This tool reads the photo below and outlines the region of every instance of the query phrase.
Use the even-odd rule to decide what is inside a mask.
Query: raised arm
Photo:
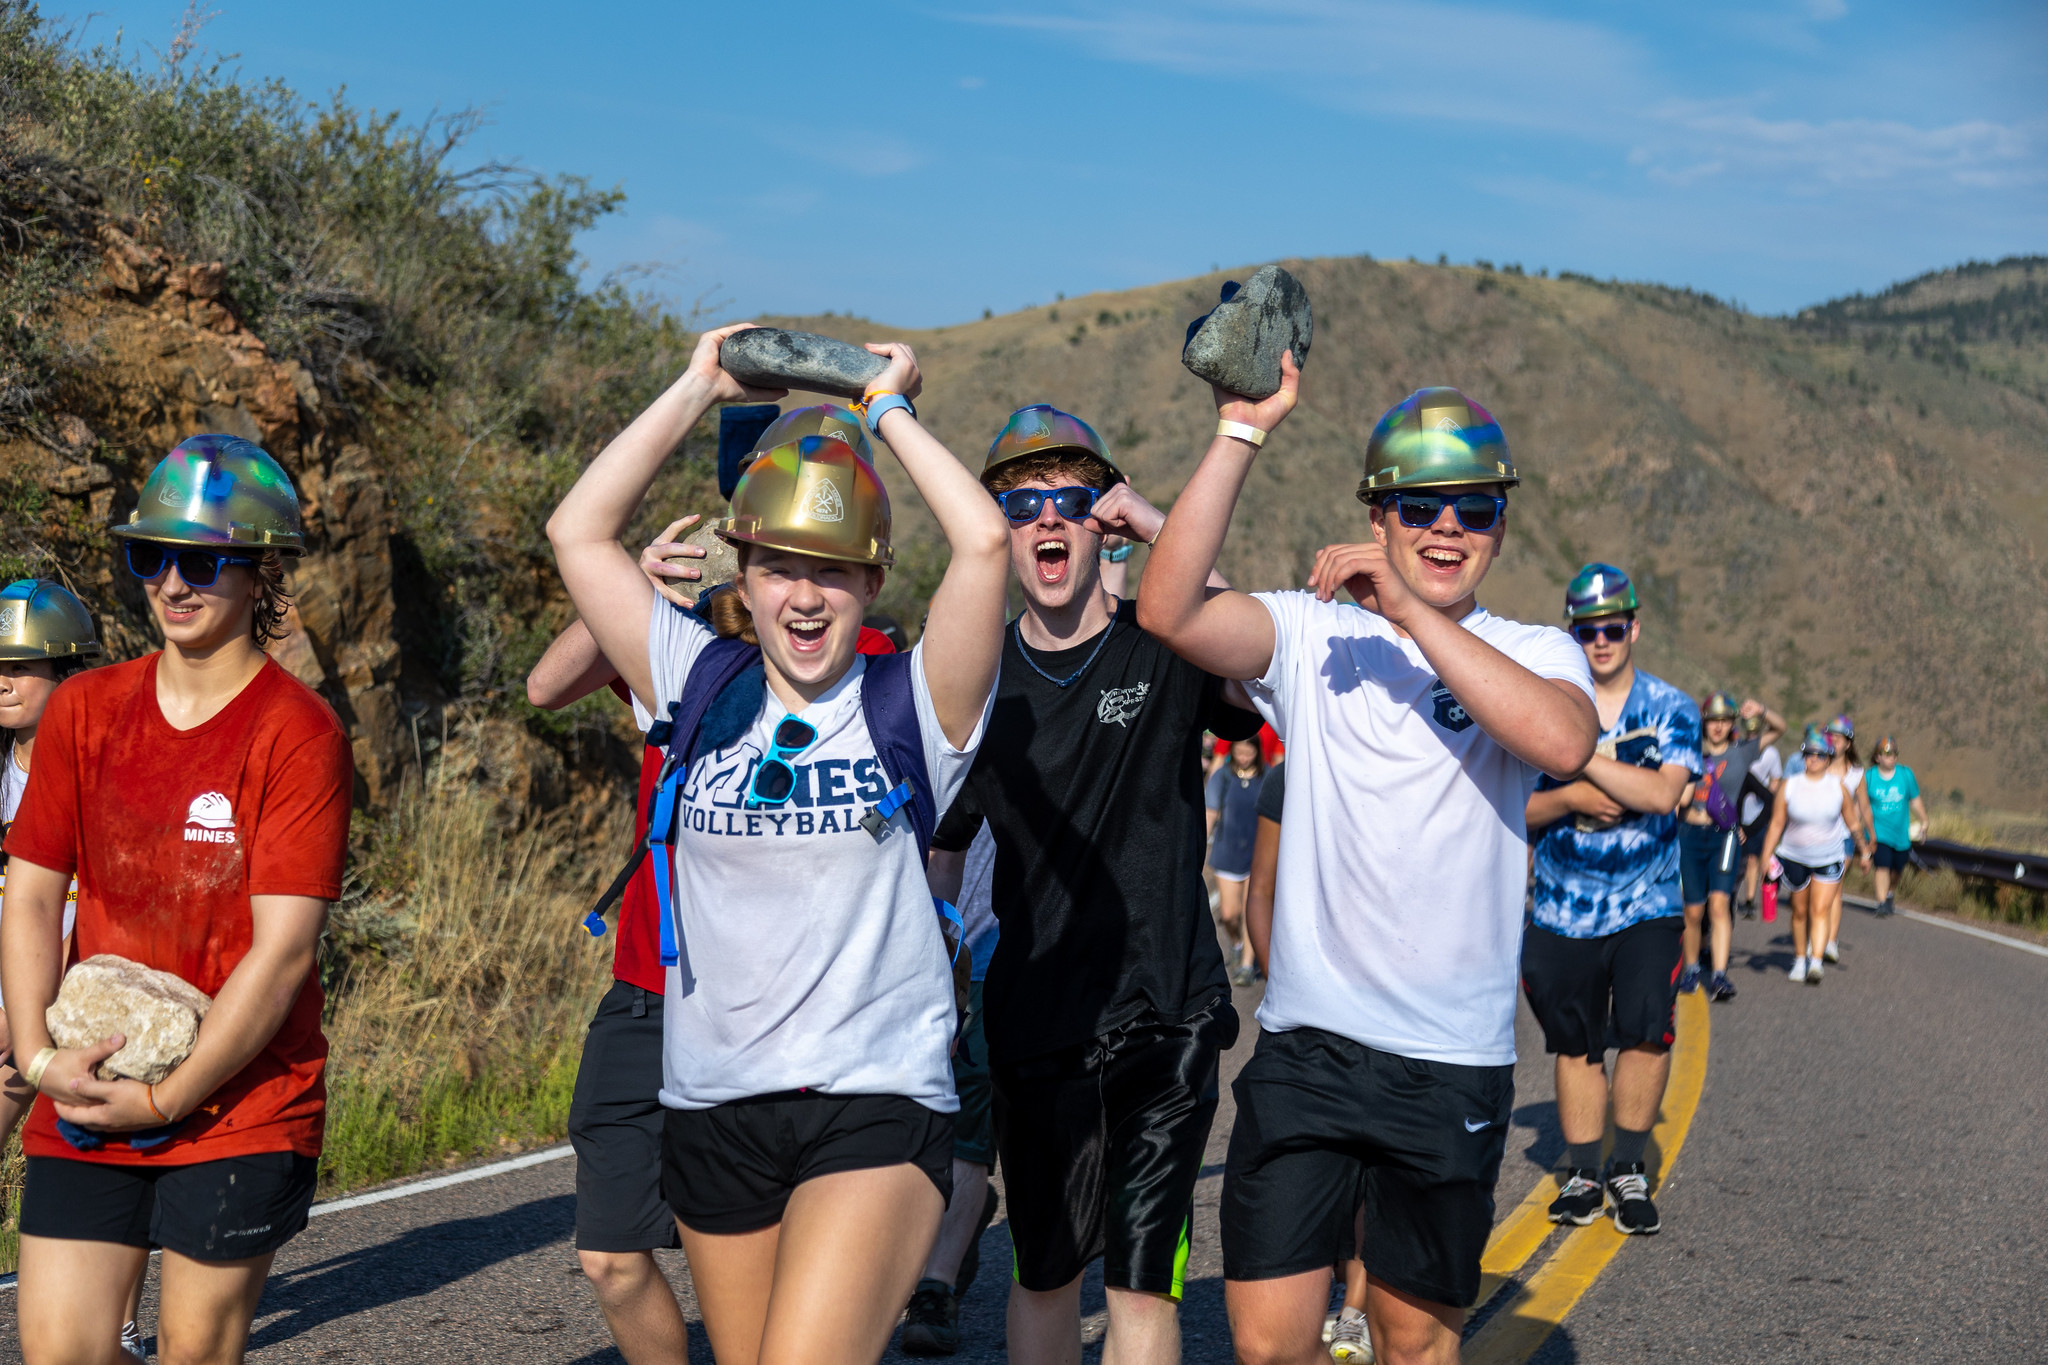
[[[1234,591],[1210,592],[1205,588],[1228,532],[1235,505],[1260,448],[1242,437],[1219,434],[1213,439],[1199,466],[1177,499],[1151,550],[1139,591],[1139,624],[1195,665],[1225,678],[1244,680],[1261,677],[1270,666],[1276,640],[1271,614],[1249,595]],[[1272,433],[1298,402],[1299,375],[1290,352],[1282,355],[1282,388],[1259,403],[1214,389],[1220,419]]]
[[[1002,648],[1008,573],[1008,527],[999,507],[965,466],[906,410],[894,407],[881,416],[877,429],[939,523],[950,550],[948,566],[931,603],[919,646],[924,674],[942,730],[955,748],[967,744],[980,720],[994,686]],[[921,383],[913,352],[900,342],[866,347],[891,362],[870,386],[869,394],[889,392],[914,397]]]
[[[783,397],[784,390],[755,390],[740,384],[719,367],[719,347],[727,336],[754,324],[738,324],[702,334],[685,373],[595,458],[550,517],[547,529],[569,597],[604,658],[611,660],[634,693],[646,700],[652,689],[648,650],[648,625],[655,589],[621,539],[663,463],[714,403],[738,401],[770,401]]]
[[[1788,728],[1783,716],[1754,699],[1747,699],[1740,705],[1739,714],[1744,717],[1760,717],[1763,723],[1758,736],[1760,746],[1767,747],[1773,744]]]
[[[1655,814],[1671,811],[1692,779],[1691,771],[1680,764],[1666,763],[1654,770],[1596,755],[1587,762],[1583,777],[1619,803],[1632,811]]]
[[[587,626],[579,619],[571,622],[550,645],[527,678],[527,693],[530,704],[545,710],[556,711],[611,683],[620,673],[600,651]],[[671,580],[690,582],[702,579],[702,570],[673,560],[706,557],[704,549],[677,541],[676,536],[700,519],[695,513],[674,521],[642,551],[639,565],[656,591],[687,610],[696,602]]]

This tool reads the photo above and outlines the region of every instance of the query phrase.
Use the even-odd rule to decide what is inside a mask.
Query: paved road
[[[1905,1349],[1916,1362],[2039,1359],[2048,1356],[2048,1171],[2041,1147],[2048,1088],[2048,961],[1927,925],[1849,913],[1843,966],[1816,989],[1787,983],[1781,925],[1738,924],[1738,1000],[1716,1009],[1706,1092],[1678,1168],[1660,1195],[1667,1231],[1626,1245],[1537,1358],[1545,1364],[1654,1360],[1873,1360]],[[560,1161],[319,1219],[286,1249],[259,1311],[250,1358],[260,1362],[383,1361],[618,1362],[571,1253],[573,1169]],[[1201,1189],[1185,1316],[1189,1365],[1229,1362],[1214,1219],[1231,1104],[1226,1090]],[[1518,1104],[1498,1201],[1504,1214],[1561,1153],[1546,1059],[1524,1012]],[[1007,1239],[1000,1220],[983,1243],[988,1274],[969,1296],[962,1365],[999,1361]],[[11,1294],[0,1300],[0,1341],[17,1360]],[[1246,1039],[1225,1064],[1228,1076],[1248,1051],[1255,991],[1242,992]],[[1100,1279],[1087,1292],[1091,1343],[1100,1343]],[[693,1317],[687,1272],[677,1255],[665,1265]],[[711,1365],[701,1335],[693,1335],[693,1359]]]

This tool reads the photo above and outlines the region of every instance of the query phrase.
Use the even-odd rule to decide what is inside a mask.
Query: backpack
[[[759,648],[737,639],[717,638],[707,644],[691,668],[680,698],[667,706],[667,718],[648,727],[647,744],[666,749],[647,814],[645,837],[637,843],[625,866],[585,917],[584,925],[594,937],[604,934],[603,913],[622,892],[643,859],[653,850],[662,966],[679,963],[677,906],[673,886],[674,839],[680,789],[695,759],[731,745],[747,731],[759,713],[766,683]],[[867,655],[861,709],[890,789],[860,823],[879,841],[892,816],[904,810],[923,864],[938,819],[915,704],[911,654]],[[958,974],[965,927],[956,908],[935,898],[950,958]]]

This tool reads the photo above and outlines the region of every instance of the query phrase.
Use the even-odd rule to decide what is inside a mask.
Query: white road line
[[[2011,936],[1900,907],[1897,914],[1927,924],[1951,930],[2033,954],[2048,958],[2048,948]],[[1860,897],[1844,895],[1844,901],[1866,910],[1875,910],[1877,902]]]
[[[308,1211],[309,1218],[348,1210],[429,1192],[549,1162],[573,1155],[573,1148],[566,1144],[451,1174],[414,1181],[374,1192],[314,1204]],[[11,1273],[0,1277],[0,1291],[16,1288],[17,1276]]]

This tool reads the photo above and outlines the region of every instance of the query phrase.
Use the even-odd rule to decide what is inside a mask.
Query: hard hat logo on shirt
[[[186,842],[205,842],[223,844],[235,843],[234,820],[231,803],[225,795],[216,791],[208,791],[194,798],[190,804],[184,838]]]
[[[1475,722],[1440,679],[1433,684],[1430,695],[1435,722],[1444,729],[1454,732],[1460,732],[1470,727]]]
[[[1128,728],[1127,722],[1136,716],[1149,690],[1149,683],[1140,683],[1131,687],[1101,690],[1097,713],[1098,722],[1109,724],[1115,724]]]

